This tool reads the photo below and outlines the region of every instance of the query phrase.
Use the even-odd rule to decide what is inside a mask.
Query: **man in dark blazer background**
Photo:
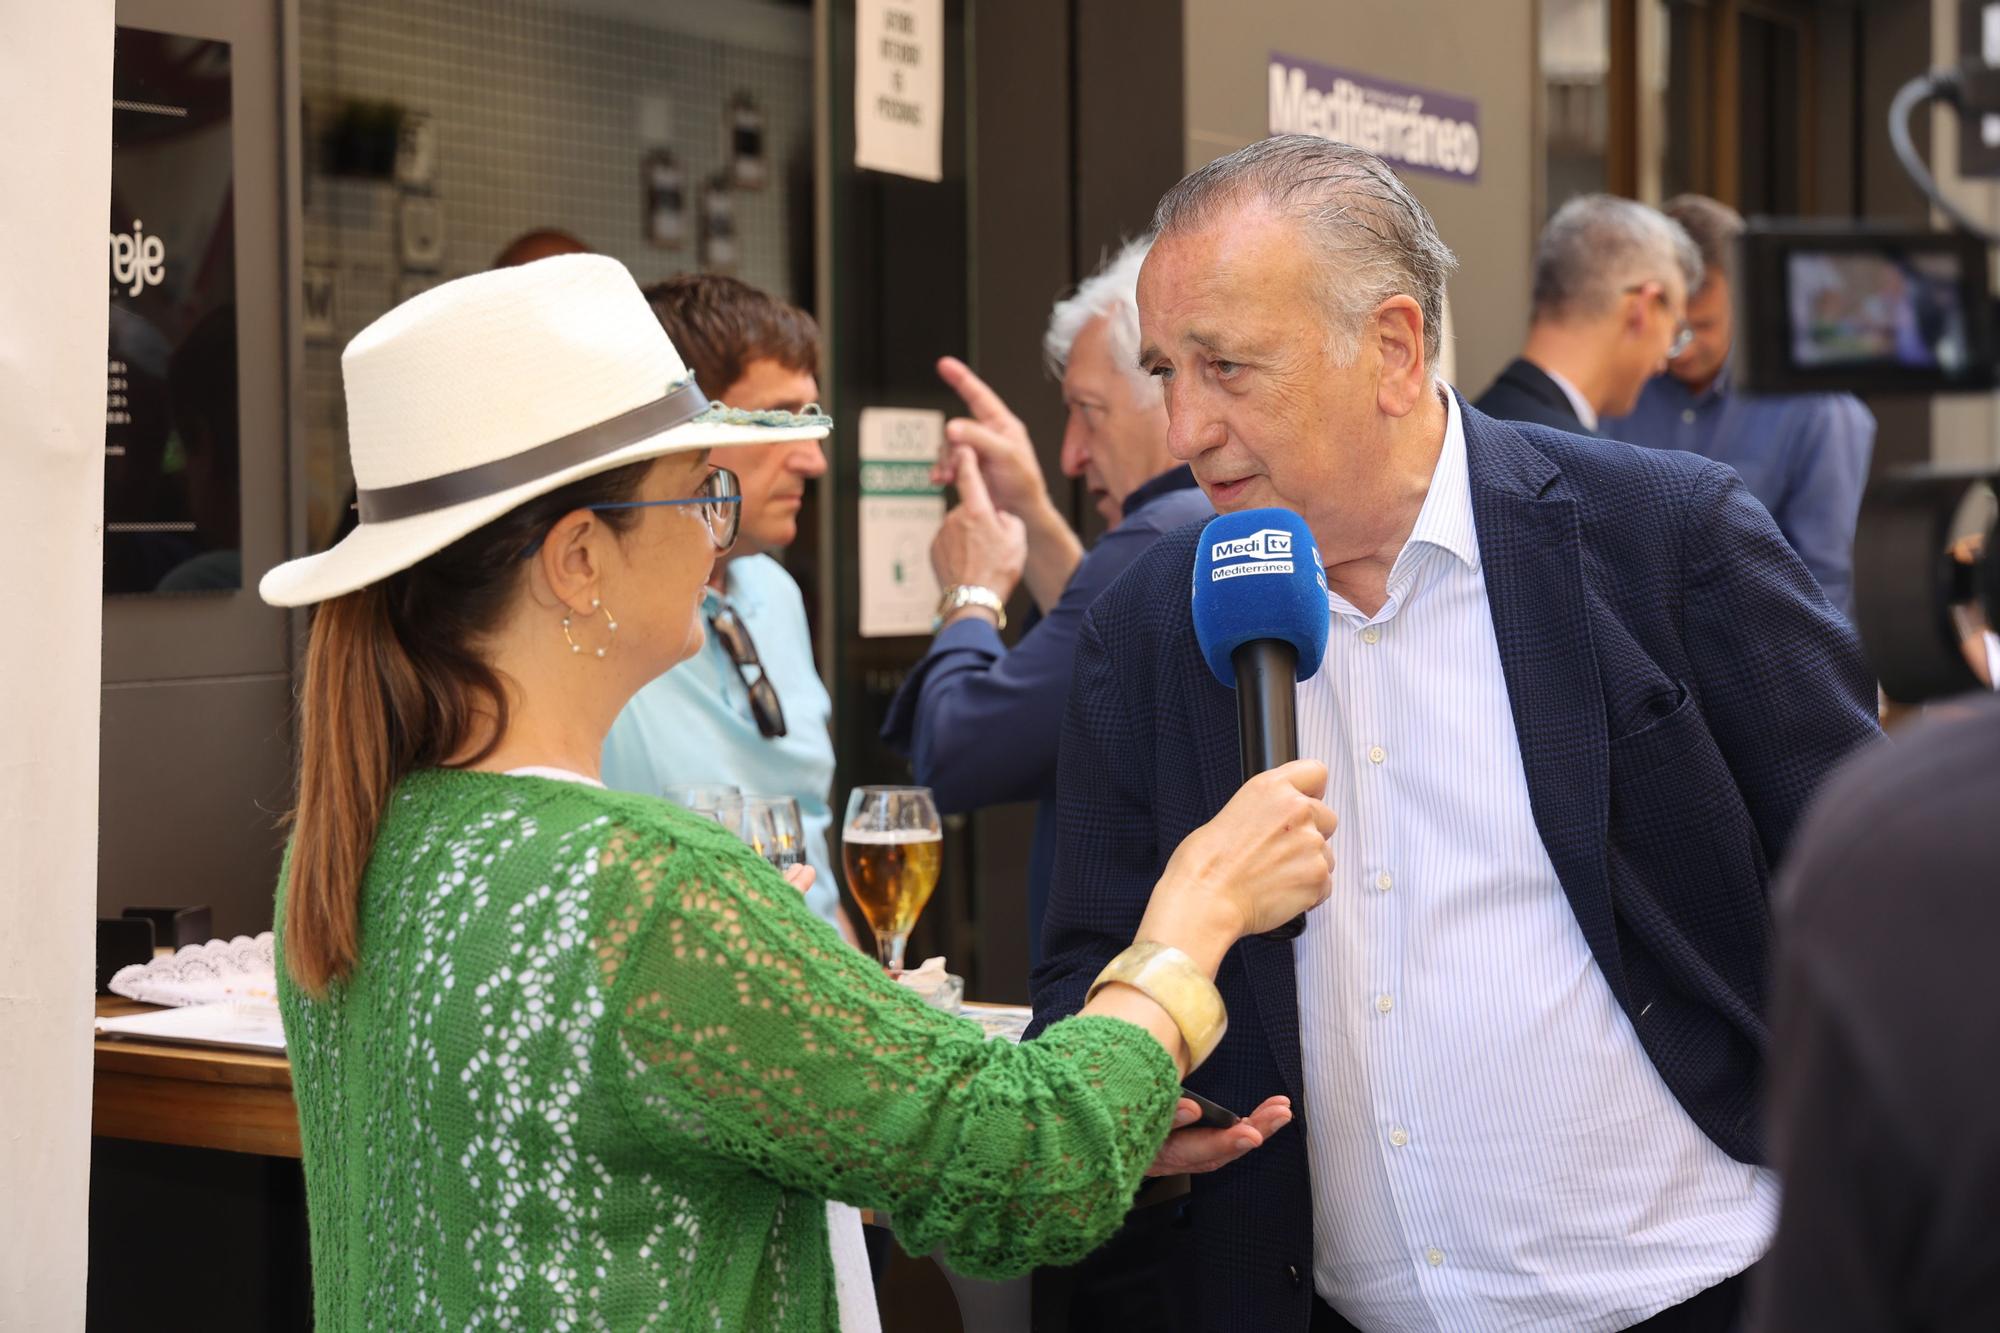
[[[1534,270],[1531,322],[1525,347],[1474,403],[1486,415],[1581,434],[1597,434],[1601,418],[1630,414],[1644,388],[1692,338],[1684,318],[1690,293],[1701,284],[1702,268],[1698,250],[1680,225],[1644,203],[1595,193],[1570,200],[1547,222],[1538,244]]]
[[[1172,447],[1222,512],[1279,504],[1306,517],[1325,563],[1333,628],[1321,673],[1298,687],[1301,754],[1328,762],[1336,864],[1333,893],[1297,942],[1243,940],[1219,973],[1230,1033],[1188,1086],[1241,1112],[1258,1106],[1262,1147],[1199,1128],[1173,1133],[1154,1169],[1194,1172],[1187,1305],[1199,1328],[1222,1330],[1727,1330],[1737,1321],[1744,1273],[1768,1245],[1778,1202],[1758,1123],[1771,931],[1765,888],[1809,796],[1832,764],[1876,736],[1873,687],[1852,634],[1734,474],[1705,460],[1493,421],[1435,382],[1443,283],[1454,263],[1423,207],[1372,154],[1310,136],[1273,136],[1193,173],[1163,199],[1140,289],[1142,362],[1165,386]],[[1181,837],[1220,808],[1239,783],[1235,702],[1202,663],[1187,594],[1199,528],[1161,538],[1090,610],[1083,625],[1060,751],[1057,867],[1034,996],[1038,1026],[1078,1010],[1096,973],[1133,935],[1155,878]],[[1290,1097],[1291,1127],[1261,1102]],[[1671,318],[1679,291],[1649,296]]]

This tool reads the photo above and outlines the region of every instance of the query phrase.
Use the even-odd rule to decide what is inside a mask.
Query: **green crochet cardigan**
[[[1168,1129],[1178,1087],[1171,1059],[1151,1037],[1117,1020],[1075,1017],[1022,1045],[985,1041],[977,1024],[931,1010],[810,913],[797,891],[720,827],[655,800],[536,777],[426,770],[400,784],[381,827],[363,888],[360,965],[320,1003],[280,980],[307,1178],[318,1329],[597,1329],[824,1330],[838,1325],[823,1200],[888,1210],[903,1246],[918,1255],[941,1247],[959,1272],[993,1277],[1076,1260],[1113,1233]]]

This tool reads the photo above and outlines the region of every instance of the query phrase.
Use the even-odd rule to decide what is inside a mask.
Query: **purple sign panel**
[[[1343,141],[1376,153],[1395,167],[1433,173],[1469,183],[1478,181],[1481,151],[1477,102],[1426,89],[1417,88],[1275,52],[1269,56],[1268,133],[1306,133]]]

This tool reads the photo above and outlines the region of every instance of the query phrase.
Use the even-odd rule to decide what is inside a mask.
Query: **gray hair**
[[[1590,194],[1571,199],[1559,209],[1544,228],[1537,247],[1533,287],[1533,316],[1537,319],[1598,315],[1610,309],[1628,287],[1648,281],[1663,281],[1677,268],[1690,295],[1699,288],[1704,275],[1701,254],[1682,225],[1643,203],[1603,194]]]
[[[1709,197],[1687,192],[1668,200],[1662,206],[1661,211],[1685,229],[1699,251],[1704,270],[1702,286],[1706,284],[1708,269],[1727,275],[1734,269],[1737,244],[1745,229],[1744,219],[1736,210]]]
[[[1045,362],[1051,374],[1058,378],[1064,374],[1076,339],[1094,319],[1104,318],[1114,362],[1139,386],[1147,381],[1138,368],[1140,333],[1136,294],[1139,271],[1154,241],[1151,233],[1129,240],[1080,283],[1072,295],[1055,303],[1042,343]]]
[[[1407,294],[1422,311],[1425,365],[1434,375],[1441,345],[1445,283],[1458,261],[1439,236],[1431,215],[1381,158],[1363,149],[1315,135],[1285,134],[1266,138],[1216,160],[1185,177],[1162,197],[1152,224],[1156,235],[1190,231],[1211,222],[1223,208],[1255,200],[1299,224],[1318,252],[1323,303],[1330,314],[1329,349],[1339,361],[1353,357],[1361,324],[1385,299]]]

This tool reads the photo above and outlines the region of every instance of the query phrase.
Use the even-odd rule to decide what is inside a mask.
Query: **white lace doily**
[[[274,935],[268,931],[253,937],[244,936],[186,946],[170,955],[120,969],[109,982],[110,991],[141,1002],[170,1006],[183,1006],[228,1001],[276,1006]]]

